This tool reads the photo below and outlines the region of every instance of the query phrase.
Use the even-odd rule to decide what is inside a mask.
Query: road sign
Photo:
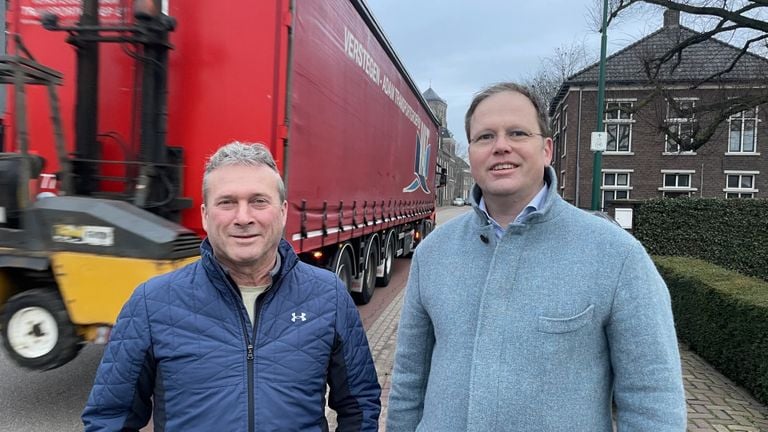
[[[607,146],[607,132],[592,132],[591,137],[591,144],[590,149],[595,152],[599,151],[602,152],[606,150]]]

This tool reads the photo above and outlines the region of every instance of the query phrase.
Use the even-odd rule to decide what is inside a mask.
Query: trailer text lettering
[[[355,61],[377,85],[380,83],[380,69],[377,63],[373,59],[370,54],[365,48],[345,26],[345,51],[349,57]]]

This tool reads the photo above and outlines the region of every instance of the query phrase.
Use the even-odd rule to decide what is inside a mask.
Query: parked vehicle
[[[460,197],[457,197],[453,199],[452,205],[457,206],[461,206],[465,205],[465,203],[464,199]]]
[[[304,261],[332,270],[341,277],[358,303],[368,303],[376,287],[389,284],[394,257],[408,255],[434,226],[438,123],[362,0],[269,1],[230,0],[224,8],[220,3],[173,0],[135,0],[132,7],[112,7],[112,3],[83,0],[81,9],[68,2],[21,0],[9,4],[9,34],[18,35],[2,63],[0,78],[12,85],[7,152],[0,157],[0,274],[0,322],[4,346],[16,364],[33,369],[50,369],[69,362],[85,342],[105,342],[121,306],[140,281],[195,260],[202,230],[200,211],[204,159],[230,140],[261,142],[269,146],[285,179],[289,206],[285,235]]]

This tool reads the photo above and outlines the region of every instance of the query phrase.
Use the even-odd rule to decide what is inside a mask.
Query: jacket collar
[[[548,191],[543,200],[539,209],[531,214],[531,216],[526,223],[535,223],[549,219],[552,214],[552,208],[556,202],[561,200],[557,192],[558,188],[557,183],[557,176],[552,166],[547,166],[544,171],[544,180],[548,185]],[[474,211],[477,216],[476,220],[483,226],[490,226],[492,222],[484,211],[479,208],[479,203],[482,196],[482,190],[475,182],[470,192],[470,201]]]
[[[219,288],[225,287],[229,284],[235,285],[223,267],[215,258],[209,239],[206,237],[201,243],[200,247],[201,257],[201,262],[210,280]],[[280,268],[277,273],[273,278],[273,286],[299,262],[298,257],[290,244],[285,239],[281,239],[278,248],[278,253],[280,257]]]

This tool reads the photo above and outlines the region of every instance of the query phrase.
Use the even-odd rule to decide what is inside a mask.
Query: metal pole
[[[98,159],[102,157],[98,141],[98,114],[99,48],[97,42],[85,40],[77,42],[76,46],[77,69],[76,78],[75,149],[77,158],[86,159]],[[74,194],[89,195],[97,189],[95,176],[98,170],[92,162],[77,161],[73,164],[74,178]],[[99,26],[99,0],[83,0],[82,5],[82,14],[80,19],[79,26]],[[78,35],[86,39],[99,35],[97,31],[80,31]]]
[[[603,125],[605,102],[605,71],[607,40],[607,22],[608,0],[604,0],[603,7],[603,14],[601,32],[601,51],[599,67],[597,114],[597,131],[603,132],[604,124]],[[593,176],[592,201],[591,210],[600,210],[602,174],[602,151],[594,151]]]

